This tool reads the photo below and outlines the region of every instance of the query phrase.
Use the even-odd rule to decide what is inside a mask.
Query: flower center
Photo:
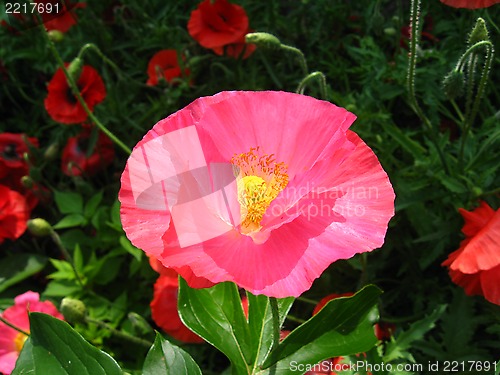
[[[28,336],[22,333],[18,333],[14,340],[14,342],[16,349],[17,352],[20,352],[22,349],[26,340],[27,340]]]
[[[235,154],[231,160],[232,165],[239,167],[241,179],[238,180],[238,198],[241,208],[241,233],[248,235],[257,232],[261,229],[261,221],[267,209],[271,203],[286,186],[288,183],[287,166],[282,162],[276,162],[273,154],[269,155],[267,154],[259,155],[259,147],[251,148],[249,152],[240,154]]]

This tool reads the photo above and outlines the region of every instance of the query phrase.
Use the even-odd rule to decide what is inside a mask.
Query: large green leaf
[[[263,366],[264,370],[258,374],[270,374],[274,373],[282,375],[295,373],[289,365],[293,362],[304,365],[313,365],[324,359],[368,351],[376,344],[377,340],[374,334],[373,322],[369,314],[374,308],[381,291],[376,286],[367,286],[353,296],[335,299],[329,302],[314,316],[291,332],[269,356]]]
[[[179,283],[179,298],[178,303],[181,320],[192,330],[227,356],[233,365],[233,372],[239,374],[248,374],[252,363],[252,343],[248,325],[243,310],[237,286],[233,283],[228,282],[220,283],[210,288],[200,289],[191,289],[181,277]]]
[[[83,199],[81,195],[77,193],[71,192],[64,192],[54,191],[54,196],[55,202],[59,211],[64,214],[83,214]]]
[[[47,257],[41,255],[20,253],[14,256],[4,258],[0,263],[0,292],[38,272],[43,269],[47,262]]]
[[[179,347],[172,344],[157,333],[155,341],[148,353],[144,363],[142,375],[202,375],[201,370],[190,355]]]
[[[117,363],[107,354],[99,350],[90,344],[79,334],[70,327],[66,322],[42,313],[30,313],[30,327],[31,333],[30,337],[25,343],[12,375],[28,374],[35,375],[122,375],[122,371]]]
[[[253,371],[255,372],[268,355],[272,345],[273,339],[273,325],[271,307],[268,296],[260,295],[256,296],[248,292],[247,293],[249,308],[248,321],[252,343],[256,343],[251,347],[254,349],[251,361],[254,365]],[[281,327],[295,299],[292,297],[279,299],[278,303],[280,322]]]

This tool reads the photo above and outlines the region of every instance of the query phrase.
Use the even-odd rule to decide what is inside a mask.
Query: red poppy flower
[[[111,140],[104,134],[100,132],[91,154],[89,156],[89,150],[91,134],[91,128],[86,126],[80,134],[74,137],[69,138],[62,152],[62,164],[61,166],[63,173],[69,176],[79,176],[83,174],[90,176],[104,169],[113,162],[115,155],[113,144]]]
[[[486,8],[492,6],[492,5],[500,3],[500,0],[439,0],[443,3],[452,7],[459,8],[477,9],[482,8]]]
[[[27,227],[26,223],[29,218],[29,210],[25,199],[21,194],[14,190],[12,190],[5,186],[0,185],[0,243],[4,242],[5,239],[15,240],[21,236],[25,231]]]
[[[459,249],[449,255],[448,259],[441,264],[448,267],[450,276],[453,282],[464,288],[466,295],[482,295],[489,301],[500,306],[500,210],[494,211],[486,202],[482,201],[479,207],[472,211],[468,211],[464,209],[458,209],[465,221],[462,231],[466,237],[461,243]]]
[[[160,327],[168,334],[177,340],[187,343],[203,343],[203,339],[191,331],[183,324],[179,317],[177,308],[178,292],[178,279],[177,275],[161,274],[154,286],[154,295],[153,300],[150,305],[151,308],[152,318],[156,324]]]
[[[29,148],[26,141],[30,143],[31,147],[38,147],[38,140],[32,137],[28,138],[24,134],[18,133],[0,133],[0,183],[20,192],[23,191],[23,187],[21,183],[21,178],[29,173],[29,166],[24,158],[24,154],[29,152]]]
[[[190,71],[185,68],[183,73],[179,64],[177,51],[172,49],[168,49],[166,50],[161,50],[154,55],[149,62],[147,72],[149,77],[146,84],[153,86],[158,84],[158,82],[161,78],[165,79],[170,84],[174,79],[183,75],[186,76],[190,74]]]
[[[210,49],[224,46],[233,43],[237,43],[247,32],[249,24],[248,18],[244,9],[240,6],[230,3],[226,0],[205,0],[199,4],[197,9],[192,12],[187,26],[189,34],[202,46]]]
[[[235,58],[239,58],[242,54],[241,58],[244,59],[248,58],[256,49],[256,44],[247,44],[245,40],[246,33],[253,32],[249,29],[238,41],[224,46],[211,48],[217,55],[224,55],[229,56]]]
[[[63,71],[59,68],[48,85],[48,94],[44,102],[46,110],[55,121],[67,124],[81,123],[87,119],[87,114],[70,89]],[[90,66],[84,65],[80,76],[77,82],[80,93],[91,112],[95,105],[103,101],[106,95],[106,91],[104,83],[102,79],[96,70]]]
[[[59,12],[45,12],[41,14],[42,18],[45,28],[49,31],[53,30],[57,30],[64,33],[68,31],[71,27],[77,23],[77,17],[74,11],[79,8],[85,8],[87,4],[83,3],[73,3],[70,1],[66,0],[62,2],[58,0],[38,0],[37,3],[43,3],[47,8],[47,4],[52,4],[52,9],[59,9]]]

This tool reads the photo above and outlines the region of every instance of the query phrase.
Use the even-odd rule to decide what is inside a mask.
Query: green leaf
[[[257,343],[259,344],[252,347],[254,350],[251,362],[255,363],[254,370],[263,363],[271,348],[273,340],[273,325],[271,308],[269,298],[264,295],[260,295],[256,296],[248,292],[247,295],[249,305],[248,322],[252,343]],[[278,304],[280,320],[280,326],[282,325],[295,299],[292,297],[277,300]]]
[[[103,192],[101,191],[91,197],[85,206],[83,214],[84,214],[85,218],[90,219],[92,218],[102,200],[103,196]]]
[[[153,345],[149,351],[145,360],[142,375],[193,375],[202,374],[199,367],[190,355],[179,347],[172,344],[157,333],[155,341]]]
[[[179,293],[178,306],[181,319],[189,328],[226,355],[233,365],[233,372],[237,374],[248,374],[253,352],[251,338],[246,318],[244,314],[237,286],[233,283],[228,282],[220,283],[210,288],[198,289],[190,288],[183,279],[179,277]]]
[[[377,340],[374,334],[373,323],[369,313],[374,309],[381,291],[373,285],[369,285],[351,297],[344,297],[332,300],[325,305],[317,314],[291,332],[269,356],[263,366],[264,370],[258,374],[270,374],[274,372],[281,375],[294,373],[290,366],[291,361],[305,365],[313,365],[324,359],[368,351],[376,344]]]
[[[107,354],[99,350],[90,344],[67,323],[52,316],[40,313],[30,313],[30,327],[31,333],[30,337],[25,343],[12,375],[28,374],[35,375],[122,375],[122,371],[116,361]]]
[[[140,262],[144,253],[143,252],[143,251],[139,249],[132,245],[132,244],[128,239],[127,237],[123,235],[124,236],[120,236],[119,241],[120,245],[130,254],[138,261]]]
[[[414,341],[422,339],[425,333],[431,330],[435,326],[435,322],[439,319],[446,309],[446,305],[439,305],[430,315],[422,319],[411,324],[409,329],[399,334],[394,341],[389,342],[386,347],[384,358],[384,362],[389,362],[395,359],[411,359],[410,354],[406,352],[411,346]]]
[[[54,229],[63,229],[68,228],[77,227],[85,225],[87,221],[84,216],[78,213],[73,213],[75,214],[70,214],[66,216],[53,226]]]
[[[81,195],[76,193],[70,192],[62,192],[54,191],[54,198],[59,211],[64,214],[71,214],[75,213],[82,214],[83,212],[83,200]]]
[[[11,286],[27,278],[43,269],[45,267],[48,258],[42,255],[34,254],[19,253],[14,256],[3,258],[0,264],[0,292],[2,292]]]
[[[399,145],[413,156],[416,160],[422,159],[423,155],[425,155],[426,151],[419,143],[413,140],[399,128],[390,122],[385,122],[384,125],[385,130]]]

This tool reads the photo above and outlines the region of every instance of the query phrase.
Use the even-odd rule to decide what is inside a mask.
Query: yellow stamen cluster
[[[282,162],[277,163],[273,155],[264,154],[259,157],[259,147],[251,148],[249,152],[234,155],[230,162],[239,168],[238,193],[238,199],[241,206],[241,232],[245,234],[250,234],[254,232],[259,231],[261,227],[260,223],[267,209],[271,203],[286,186],[288,183],[287,166]]]

